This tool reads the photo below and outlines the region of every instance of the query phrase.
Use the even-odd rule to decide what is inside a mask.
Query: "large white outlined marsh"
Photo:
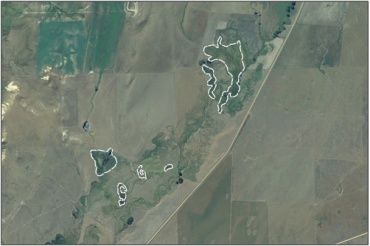
[[[243,60],[244,58],[241,46],[240,40],[234,43],[227,45],[222,45],[222,37],[220,36],[215,44],[208,45],[203,47],[203,52],[208,58],[206,59],[210,62],[219,61],[223,63],[226,67],[227,71],[231,78],[230,86],[224,91],[222,91],[220,98],[217,105],[218,109],[218,113],[221,114],[223,110],[223,106],[226,104],[230,97],[235,97],[239,95],[240,89],[240,81],[241,75],[245,69],[245,65]],[[213,57],[211,54],[207,53],[206,49],[212,47],[218,49],[222,47],[227,48],[231,47],[237,45],[238,45],[240,53],[240,61],[242,67],[235,76],[234,70],[230,72],[230,66],[234,66],[236,64],[229,64],[219,57]],[[207,86],[209,86],[208,94],[211,99],[215,99],[215,95],[214,92],[217,87],[217,79],[214,73],[214,69],[204,64],[202,66],[202,71],[210,77],[207,82]],[[237,88],[237,92],[232,93],[231,89],[235,86]],[[212,83],[213,79],[215,81]]]
[[[102,176],[107,173],[114,169],[117,165],[117,159],[113,154],[113,149],[109,147],[107,151],[99,149],[94,149],[90,150],[90,157],[93,159],[95,167],[95,173],[98,177]],[[96,160],[93,155],[96,155],[95,152],[101,152],[106,155],[102,161],[103,162],[100,167],[97,165]],[[112,166],[113,167],[111,167],[104,171],[104,168],[103,166],[107,164],[109,161]],[[114,162],[113,166],[111,163],[113,162],[111,161],[115,161]],[[99,170],[99,169],[103,169],[103,170]]]

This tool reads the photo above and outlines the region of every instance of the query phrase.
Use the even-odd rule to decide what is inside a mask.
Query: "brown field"
[[[325,40],[329,41],[332,36],[329,31],[317,38],[314,37],[304,45],[312,27],[316,30],[336,28],[322,21],[319,27],[317,21],[312,25],[308,20],[307,14],[299,17],[298,23],[305,23],[304,29],[300,24],[296,26],[251,113],[251,117],[233,151],[233,199],[242,200],[266,200],[268,205],[270,243],[307,244],[317,243],[322,244],[330,244],[338,242],[367,231],[367,222],[361,218],[367,217],[367,181],[367,116],[366,112],[367,102],[366,97],[367,93],[366,66],[350,65],[346,59],[353,59],[351,54],[344,58],[344,53],[330,58],[320,55],[320,48],[315,53],[315,43],[325,46]],[[351,13],[359,10],[362,5],[350,3],[345,21],[351,23],[355,17]],[[340,51],[362,49],[353,43],[343,39]],[[355,32],[345,26],[342,37],[346,37],[347,31]],[[328,41],[327,46],[335,52],[339,51]],[[358,54],[357,59],[363,60],[366,53]],[[358,18],[366,18],[365,11],[361,17],[358,11]],[[313,7],[306,2],[304,9]],[[364,42],[364,31],[359,37]],[[356,35],[359,35],[361,29],[357,29]]]

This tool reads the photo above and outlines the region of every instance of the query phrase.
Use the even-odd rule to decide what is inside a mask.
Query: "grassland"
[[[230,224],[229,215],[230,211],[231,173],[231,156],[229,156],[224,159],[222,164],[215,171],[207,182],[198,190],[194,194],[191,199],[188,200],[183,208],[178,213],[178,235],[180,244],[227,244],[229,241],[229,232]]]

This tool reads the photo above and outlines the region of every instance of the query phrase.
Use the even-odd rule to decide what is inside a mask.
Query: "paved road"
[[[247,113],[238,130],[227,151],[220,157],[218,161],[213,167],[205,176],[194,189],[184,200],[170,216],[150,239],[147,244],[149,244],[154,238],[168,222],[179,210],[183,205],[190,197],[203,183],[212,172],[220,163],[223,158],[228,154],[229,154],[238,138],[246,122],[247,121],[252,108],[253,108],[254,104],[267,80],[277,60],[287,41],[297,21],[302,9],[304,5],[304,1],[302,3],[288,33],[274,59],[266,76],[261,85],[259,89],[255,95],[253,100]]]

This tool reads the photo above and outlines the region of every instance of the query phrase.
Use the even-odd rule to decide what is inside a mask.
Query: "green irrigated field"
[[[86,36],[84,24],[81,20],[76,22],[40,22],[40,28],[38,48],[36,62],[37,60],[37,71],[40,75],[46,66],[49,66],[61,72],[68,74],[74,74],[82,71],[85,52],[86,44]]]

